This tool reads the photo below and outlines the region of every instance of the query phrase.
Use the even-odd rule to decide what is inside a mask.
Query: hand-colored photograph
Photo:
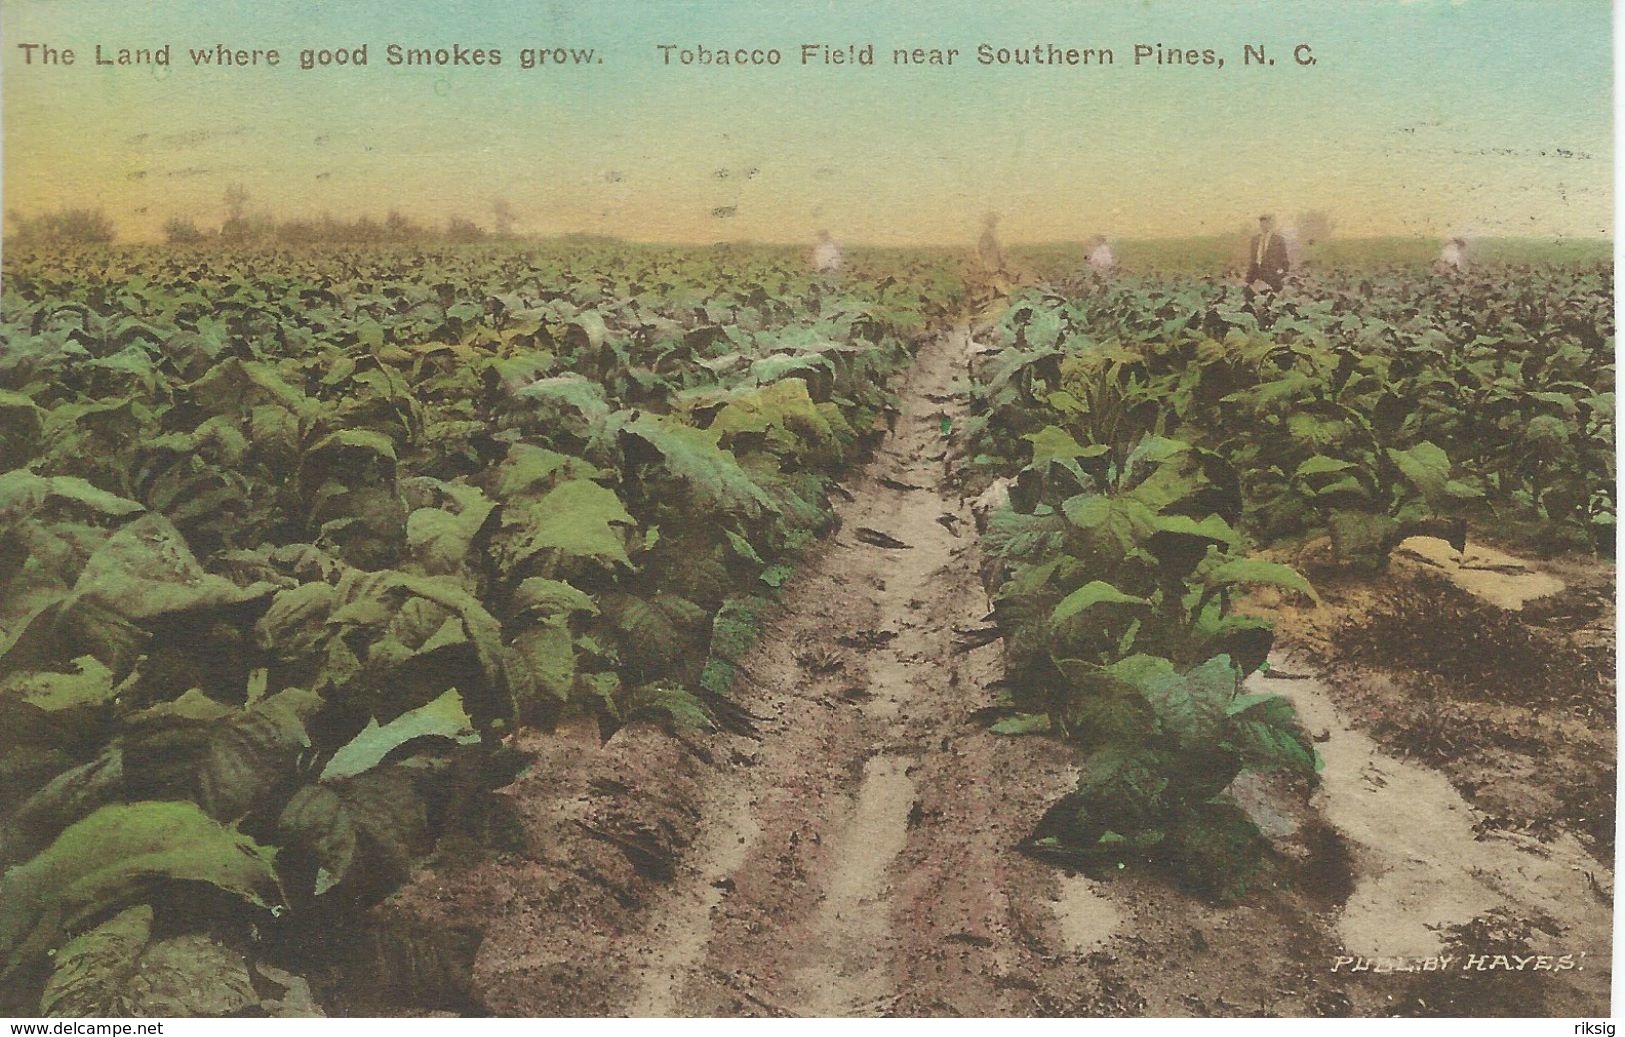
[[[1613,10],[1602,0],[943,0],[355,3],[7,0],[0,17],[0,1015],[35,1021],[111,1018],[1607,1018],[1611,1005],[1617,766]]]

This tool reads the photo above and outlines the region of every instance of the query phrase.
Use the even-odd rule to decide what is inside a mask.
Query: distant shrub
[[[78,208],[65,208],[53,213],[48,213],[33,217],[26,217],[14,211],[7,216],[15,227],[12,237],[17,244],[70,243],[77,244],[98,244],[112,242],[116,236],[115,225],[102,211]]]
[[[197,244],[207,239],[205,233],[197,227],[196,223],[191,218],[173,217],[165,222],[163,229],[166,241],[170,244]]]
[[[476,242],[485,238],[486,234],[473,220],[460,216],[453,216],[447,220],[446,239],[455,243],[463,243]]]

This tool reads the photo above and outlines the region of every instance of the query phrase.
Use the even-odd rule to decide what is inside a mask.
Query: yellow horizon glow
[[[1613,224],[1609,12],[1603,3],[1508,4],[1175,2],[942,5],[828,3],[774,11],[724,0],[665,5],[558,1],[536,15],[489,3],[405,13],[370,2],[315,8],[279,0],[249,8],[178,3],[143,11],[106,0],[13,0],[2,10],[5,206],[31,215],[64,207],[102,208],[129,241],[154,240],[172,215],[218,227],[227,184],[243,183],[255,209],[287,218],[382,216],[393,208],[423,223],[461,214],[489,225],[491,199],[507,200],[526,234],[590,233],[652,242],[805,241],[826,226],[844,241],[884,246],[973,241],[983,212],[998,210],[1007,242],[1228,235],[1266,208],[1284,218],[1325,209],[1343,237],[1611,237]],[[815,39],[893,44],[1109,44],[1120,56],[1112,69],[662,69],[657,41],[783,44]],[[1312,41],[1320,66],[1277,70],[1125,67],[1127,45],[1140,39],[1209,46],[1235,58],[1250,40],[1286,57],[1294,40]],[[48,40],[80,51],[172,41],[176,65],[132,69],[22,65],[17,43]],[[501,69],[401,69],[380,64],[388,41],[499,46],[508,59]],[[184,60],[185,47],[218,41],[281,49],[278,69],[200,70]],[[539,40],[598,47],[606,64],[581,70],[519,71],[516,48]],[[287,64],[310,41],[369,44],[369,68],[307,73]]]

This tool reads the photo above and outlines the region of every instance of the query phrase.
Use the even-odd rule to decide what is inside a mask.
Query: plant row
[[[698,726],[750,724],[726,699],[733,668],[798,549],[831,521],[825,489],[864,449],[894,373],[953,296],[952,274],[904,257],[870,256],[876,271],[848,287],[800,274],[800,257],[768,251],[663,250],[583,244],[546,250],[265,254],[67,253],[19,261],[7,270],[0,359],[0,747],[0,986],[14,1012],[190,1015],[261,1011],[267,976],[299,970],[302,949],[325,944],[401,883],[443,832],[525,765],[509,738],[522,723],[547,729],[571,714],[595,719],[605,735],[636,718]]]
[[[1236,611],[1243,588],[1258,583],[1313,597],[1299,572],[1252,556],[1261,544],[1326,535],[1343,565],[1375,570],[1404,535],[1430,531],[1463,546],[1470,526],[1520,527],[1548,544],[1611,551],[1614,505],[1611,289],[1605,271],[1552,270],[1449,279],[1414,273],[1318,275],[1275,297],[1216,282],[1123,279],[1067,292],[1033,287],[1016,296],[989,332],[997,355],[971,370],[971,417],[959,434],[972,492],[987,490],[986,549],[997,624],[1006,637],[1009,686],[1001,734],[1057,733],[1086,753],[1080,785],[1042,818],[1027,848],[1089,867],[1155,864],[1220,900],[1242,895],[1267,853],[1257,828],[1224,793],[1243,769],[1313,773],[1317,758],[1284,698],[1250,691],[1244,679],[1264,666],[1273,638],[1270,622]]]

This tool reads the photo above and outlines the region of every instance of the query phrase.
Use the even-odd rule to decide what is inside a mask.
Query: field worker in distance
[[[1249,285],[1262,282],[1274,290],[1280,290],[1286,274],[1291,266],[1285,239],[1276,229],[1273,215],[1266,214],[1259,217],[1259,233],[1252,238],[1249,249],[1249,262],[1246,280]]]
[[[995,231],[999,219],[998,214],[989,212],[984,216],[983,228],[977,249],[978,260],[983,272],[992,275],[999,275],[1007,273],[1007,257]]]
[[[1097,234],[1091,239],[1086,261],[1091,273],[1099,277],[1109,276],[1115,268],[1116,262],[1115,255],[1105,236]]]
[[[813,267],[816,274],[832,274],[840,271],[843,264],[843,256],[839,244],[833,240],[828,230],[820,230],[818,243],[813,251]]]
[[[1453,237],[1447,241],[1436,264],[1436,269],[1439,273],[1448,274],[1463,273],[1467,268],[1467,243],[1465,239],[1460,237]]]

